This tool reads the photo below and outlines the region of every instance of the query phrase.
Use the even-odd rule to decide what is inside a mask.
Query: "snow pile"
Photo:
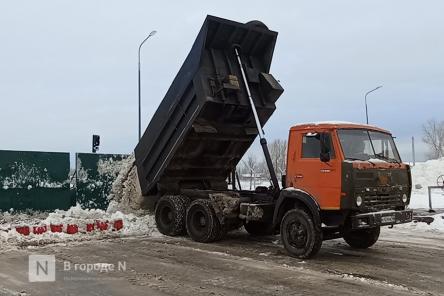
[[[51,213],[40,213],[20,214],[12,215],[8,212],[0,213],[0,248],[8,246],[20,246],[37,245],[60,242],[75,241],[94,240],[115,237],[136,236],[141,235],[158,236],[160,235],[156,229],[154,216],[141,212],[137,214],[133,213],[125,214],[119,211],[110,212],[96,209],[82,209],[80,204],[65,211],[61,210],[57,210]],[[48,232],[38,235],[32,233],[27,236],[20,234],[16,231],[15,227],[20,226],[31,226],[52,225],[61,225],[74,224],[79,226],[79,233],[75,234],[68,234],[64,232],[56,233]],[[123,224],[123,228],[118,231],[113,231],[111,226],[107,231],[96,230],[89,233],[85,231],[87,223],[93,223],[97,220],[111,222],[122,218]]]
[[[139,183],[138,179],[137,170],[135,164],[135,158],[133,153],[129,157],[122,161],[119,167],[121,168],[118,174],[116,179],[113,183],[111,192],[109,196],[110,204],[107,211],[114,211],[118,210],[127,213],[136,211],[141,209],[144,200],[141,192]]]
[[[439,159],[431,160],[424,162],[416,163],[416,165],[412,167],[412,177],[414,189],[413,190],[417,192],[423,193],[427,193],[427,186],[437,186],[437,179],[440,175],[444,175],[444,158]],[[418,184],[421,185],[422,189],[416,189],[414,186]]]
[[[412,185],[413,183],[412,195],[409,207],[413,209],[425,208],[429,208],[428,190],[427,186],[437,186],[437,177],[444,174],[444,158],[440,158],[442,159],[431,160],[424,162],[418,163],[411,169],[412,175]],[[436,189],[432,189],[432,204],[433,208],[444,208],[444,190]],[[416,188],[418,184],[422,188]]]
[[[430,225],[424,222],[413,222],[405,224],[401,224],[394,226],[397,228],[409,230],[413,231],[424,232],[424,231],[429,232],[441,233],[442,231],[444,234],[444,215],[442,214],[431,216],[435,219],[434,220]]]

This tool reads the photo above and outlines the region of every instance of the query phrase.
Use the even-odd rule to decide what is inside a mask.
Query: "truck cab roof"
[[[320,122],[302,123],[292,126],[290,130],[293,131],[320,129],[364,129],[377,131],[389,134],[391,134],[391,132],[387,130],[380,128],[376,126],[358,123],[355,123],[343,121],[324,121]]]

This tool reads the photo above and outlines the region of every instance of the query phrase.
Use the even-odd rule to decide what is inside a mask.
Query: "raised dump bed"
[[[275,110],[275,103],[284,90],[269,72],[273,53],[278,32],[271,31],[262,23],[255,21],[244,24],[212,16],[207,16],[191,50],[135,149],[136,165],[143,195],[178,194],[182,189],[227,190],[227,178],[250,146],[258,134],[248,97],[234,49],[238,47],[261,125],[265,124]]]

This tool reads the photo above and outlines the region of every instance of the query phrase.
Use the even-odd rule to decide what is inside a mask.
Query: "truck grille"
[[[402,201],[400,197],[396,195],[366,195],[368,196],[364,196],[363,201],[364,206],[370,209],[375,210],[384,210],[393,209],[399,206],[403,206]]]

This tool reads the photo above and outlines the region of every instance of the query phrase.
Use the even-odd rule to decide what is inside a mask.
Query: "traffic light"
[[[98,135],[93,135],[92,142],[92,153],[96,153],[99,149],[100,143],[100,136]]]

